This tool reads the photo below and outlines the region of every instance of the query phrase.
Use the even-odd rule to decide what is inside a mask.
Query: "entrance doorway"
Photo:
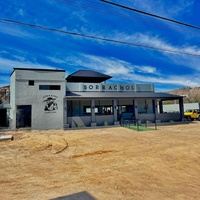
[[[7,122],[6,124],[7,118],[7,109],[0,109],[0,127],[7,127]]]
[[[31,117],[32,106],[30,105],[19,105],[21,106],[17,106],[16,122],[16,127],[19,128],[31,127],[31,121],[32,117]]]

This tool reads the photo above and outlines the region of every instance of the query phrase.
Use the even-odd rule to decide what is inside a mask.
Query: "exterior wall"
[[[155,120],[155,115],[153,114],[139,114],[138,116],[138,120],[142,121],[141,122],[141,123],[145,123],[145,121],[149,121],[154,122]]]
[[[163,105],[163,112],[179,112],[179,104],[166,104],[168,105]],[[184,106],[184,111],[188,109],[200,109],[200,103],[186,103],[182,106]]]
[[[112,115],[102,115],[100,116],[96,116],[96,120],[97,126],[112,125],[114,125],[114,116]]]
[[[180,113],[162,113],[157,115],[157,120],[160,120],[162,122],[168,122],[172,120],[173,121],[182,121],[182,115],[181,117]]]
[[[146,121],[150,121],[154,123],[156,121],[154,120],[159,120],[161,122],[168,122],[172,120],[173,121],[182,121],[182,115],[181,117],[180,113],[163,113],[161,114],[157,114],[156,116],[153,114],[139,114],[138,119],[139,119],[141,123],[145,123]]]
[[[124,91],[139,92],[154,92],[154,85],[152,84],[113,84],[95,83],[67,83],[67,91],[80,92],[92,92],[96,91],[101,92],[120,92]]]
[[[80,116],[75,117],[68,117],[68,123],[69,123],[71,128],[72,128],[79,127],[77,128],[86,127],[90,127],[91,125],[91,116]]]
[[[11,106],[10,111],[10,127],[11,129],[15,129],[16,127],[16,107],[15,100],[16,96],[15,91],[16,74],[14,72],[10,78],[10,108]]]
[[[11,114],[13,123],[12,124],[12,128],[15,129],[16,127],[16,114],[17,106],[22,105],[32,105],[31,124],[31,129],[63,129],[63,111],[64,107],[63,104],[63,100],[65,96],[66,89],[65,78],[65,72],[60,71],[56,71],[28,70],[15,70],[11,77],[11,108],[12,106]],[[60,90],[39,90],[39,85],[60,85]],[[48,98],[54,99],[54,102],[57,104],[57,108],[54,110],[45,110],[45,107],[48,101]],[[29,85],[29,80],[34,80],[34,85]]]

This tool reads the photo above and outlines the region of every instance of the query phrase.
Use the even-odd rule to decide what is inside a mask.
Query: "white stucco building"
[[[11,75],[10,90],[10,119],[11,117],[10,125],[12,129],[24,127],[29,127],[33,129],[59,129],[63,128],[63,101],[65,97],[66,90],[65,71],[63,70],[27,69],[19,68],[15,68]],[[49,109],[47,107],[49,103]],[[58,105],[56,106],[52,104]]]
[[[42,129],[64,129],[78,127],[84,127],[103,126],[105,122],[109,125],[120,125],[121,119],[129,119],[133,118],[138,120],[142,123],[147,120],[154,121],[158,120],[162,122],[171,120],[178,121],[182,121],[183,115],[183,97],[169,94],[154,92],[154,84],[109,84],[104,82],[113,77],[89,70],[80,70],[70,75],[66,79],[64,70],[34,69],[14,68],[14,69],[11,75],[10,90],[10,127],[13,129],[19,128]],[[179,103],[179,112],[175,113],[163,113],[163,102],[168,100],[177,100]]]

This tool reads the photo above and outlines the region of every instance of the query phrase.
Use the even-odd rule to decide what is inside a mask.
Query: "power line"
[[[141,21],[145,23],[151,24],[155,24],[157,26],[166,28],[167,26],[167,25],[163,23],[159,23],[159,21],[153,21],[142,19],[141,17],[139,18],[136,16],[134,16],[134,20],[131,16],[119,14],[117,13],[102,9],[99,8],[101,7],[96,8],[93,4],[93,6],[89,5],[86,5],[74,2],[75,1],[65,0],[53,0],[57,2],[61,2],[65,4],[69,5],[69,4],[74,6],[77,7],[83,8],[86,9],[94,10],[98,12],[107,14],[112,15],[118,17],[119,17],[130,20],[135,22],[137,20]],[[84,0],[87,1],[91,3],[95,4],[99,6],[100,5],[104,5],[98,2],[95,2],[91,0]],[[181,29],[182,32],[190,32],[189,30]],[[178,25],[176,24],[171,24],[174,25]]]
[[[199,27],[192,25],[182,22],[171,19],[157,15],[146,12],[133,8],[129,7],[119,4],[105,0],[99,0],[101,1],[115,6],[130,10],[136,12],[141,13],[139,14],[147,15],[152,17],[161,19],[167,21],[171,22],[185,26],[196,29],[200,30],[200,27]]]
[[[64,34],[72,35],[74,36],[83,37],[91,39],[95,39],[97,40],[109,42],[116,43],[120,44],[133,46],[145,48],[152,49],[160,51],[170,52],[171,53],[184,54],[194,56],[200,56],[200,54],[195,54],[186,52],[176,51],[178,50],[173,50],[162,48],[155,47],[147,45],[138,44],[129,42],[125,42],[112,39],[105,38],[101,37],[94,36],[82,34],[80,33],[72,32],[61,30],[56,29],[48,27],[26,23],[13,20],[6,19],[2,18],[0,18],[0,21],[2,21],[6,23],[11,23],[23,26],[27,26],[28,27],[40,29],[50,31],[56,32]]]
[[[84,5],[73,1],[67,0],[55,0],[53,1],[60,2],[61,2],[68,5],[69,4],[70,4],[76,7],[79,7],[93,10],[103,13],[104,13],[115,16],[125,18],[130,20],[135,21],[135,17],[134,19],[129,16],[125,15],[123,15],[113,12],[106,10],[100,9],[90,5]],[[100,3],[91,1],[92,0],[86,0],[86,1],[97,4],[97,5],[101,5]],[[147,20],[138,19],[141,21],[145,21]]]

